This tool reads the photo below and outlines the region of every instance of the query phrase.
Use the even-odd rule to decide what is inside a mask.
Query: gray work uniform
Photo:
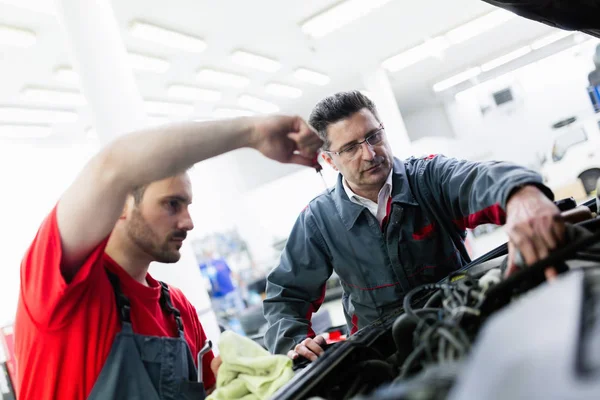
[[[161,304],[166,312],[173,315],[178,327],[179,338],[138,335],[133,332],[131,322],[129,301],[121,291],[117,276],[106,270],[114,290],[122,329],[116,336],[106,361],[87,400],[125,399],[132,400],[185,400],[190,399],[203,400],[206,396],[203,384],[197,381],[197,372],[191,352],[184,337],[183,326],[179,312],[171,303],[168,286],[161,282]]]
[[[394,158],[390,210],[382,227],[367,208],[350,201],[344,189],[341,174],[335,186],[311,201],[298,217],[281,256],[280,264],[268,275],[264,313],[269,325],[264,342],[272,353],[285,353],[307,337],[314,336],[309,319],[323,302],[326,282],[334,270],[339,277],[343,288],[342,302],[347,323],[352,333],[400,306],[404,295],[415,286],[440,280],[469,261],[469,257],[464,245],[466,229],[485,223],[504,224],[506,200],[514,189],[525,184],[537,185],[548,197],[553,198],[552,192],[542,184],[542,179],[537,173],[510,163],[500,162],[485,162],[479,163],[453,159],[439,155],[422,158],[413,158],[403,161]]]

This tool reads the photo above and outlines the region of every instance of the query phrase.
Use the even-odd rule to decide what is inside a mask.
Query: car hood
[[[600,38],[600,0],[482,0],[495,6],[500,7],[513,12],[520,16],[552,26],[566,30],[578,30]]]

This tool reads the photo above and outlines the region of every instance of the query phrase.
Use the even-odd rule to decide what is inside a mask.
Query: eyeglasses
[[[371,148],[379,144],[383,141],[384,133],[384,128],[382,124],[380,124],[379,128],[374,132],[368,136],[363,140],[359,142],[351,144],[343,148],[338,151],[323,151],[326,153],[331,154],[335,154],[340,157],[350,161],[355,159],[362,154],[362,144],[367,143]]]

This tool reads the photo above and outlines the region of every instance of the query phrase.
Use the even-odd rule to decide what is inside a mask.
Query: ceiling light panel
[[[25,48],[33,46],[37,41],[35,33],[29,30],[13,27],[2,25],[0,25],[0,46],[19,47]]]
[[[59,67],[54,71],[54,75],[57,80],[63,83],[72,84],[79,84],[79,76],[72,68],[68,67]]]
[[[327,85],[330,81],[329,76],[323,74],[318,72],[303,68],[298,68],[294,73],[294,77],[299,80],[311,84],[321,86]]]
[[[306,34],[315,38],[320,38],[344,26],[365,16],[374,10],[388,3],[391,0],[346,0],[307,20],[301,26],[301,30]]]
[[[556,32],[538,40],[532,43],[531,47],[535,50],[545,47],[562,39],[574,34],[574,32],[569,31],[565,31],[559,30],[561,31]]]
[[[446,33],[445,36],[452,44],[456,44],[464,42],[485,32],[491,30],[516,17],[516,15],[503,9],[498,9],[482,17],[476,19],[460,26]]]
[[[164,115],[183,116],[188,116],[194,112],[194,106],[190,104],[182,103],[178,103],[159,101],[149,100],[144,102],[147,113],[152,114]]]
[[[130,26],[130,31],[131,35],[137,38],[169,47],[174,48],[188,52],[197,53],[204,51],[207,46],[203,40],[193,36],[180,32],[160,27],[156,25],[141,21],[133,21]]]
[[[273,59],[258,55],[244,51],[239,50],[232,53],[231,58],[233,62],[239,65],[258,70],[266,72],[274,72],[278,71],[281,67],[281,63]]]
[[[42,138],[50,136],[52,133],[52,128],[48,125],[30,125],[26,124],[22,125],[14,124],[0,124],[0,139],[23,139]]]
[[[444,50],[446,50],[450,45],[448,41],[445,37],[439,36],[423,43],[399,54],[389,58],[383,61],[382,66],[391,72],[395,72],[414,64],[427,58],[435,56],[440,56]]]
[[[292,86],[276,83],[270,83],[265,86],[265,92],[273,96],[286,98],[290,98],[294,99],[302,96],[302,90],[298,88]]]
[[[85,106],[87,103],[84,96],[79,91],[73,91],[50,89],[30,87],[25,87],[21,92],[21,98],[25,101],[33,103],[44,103],[52,105],[76,107]]]
[[[187,85],[174,84],[169,86],[167,93],[169,97],[174,98],[193,101],[214,102],[221,100],[222,96],[221,92],[215,90],[205,89]]]
[[[71,123],[76,122],[78,118],[78,114],[73,111],[40,109],[34,108],[10,107],[0,107],[0,122],[14,123],[37,124]]]
[[[477,76],[481,73],[481,67],[475,67],[467,70],[461,73],[446,79],[437,83],[433,87],[434,92],[440,92],[457,85],[465,81],[467,81]]]
[[[486,72],[508,63],[526,55],[530,53],[532,50],[530,46],[525,46],[509,53],[505,55],[492,60],[481,65],[481,71]]]
[[[280,109],[277,105],[256,97],[244,94],[238,97],[238,105],[243,108],[244,108],[260,113],[277,113]]]
[[[216,108],[212,114],[213,118],[217,119],[232,118],[246,116],[251,116],[256,114],[252,111],[233,108]]]
[[[164,59],[145,55],[136,53],[129,53],[128,57],[130,64],[133,69],[157,73],[163,73],[167,71],[170,67],[170,63]]]
[[[250,83],[250,79],[244,76],[227,72],[210,69],[202,69],[198,72],[196,77],[198,81],[203,83],[237,88],[241,88],[246,86]]]

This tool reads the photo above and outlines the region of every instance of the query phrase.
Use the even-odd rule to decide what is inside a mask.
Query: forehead
[[[378,128],[380,124],[372,112],[365,108],[348,117],[329,125],[327,129],[328,138],[334,148],[337,145],[342,145],[355,140],[362,140],[367,133]]]
[[[192,197],[192,188],[190,179],[187,173],[178,175],[154,182],[149,185],[146,190],[145,196],[152,197],[152,198],[174,196],[182,197],[188,199],[191,203]]]

